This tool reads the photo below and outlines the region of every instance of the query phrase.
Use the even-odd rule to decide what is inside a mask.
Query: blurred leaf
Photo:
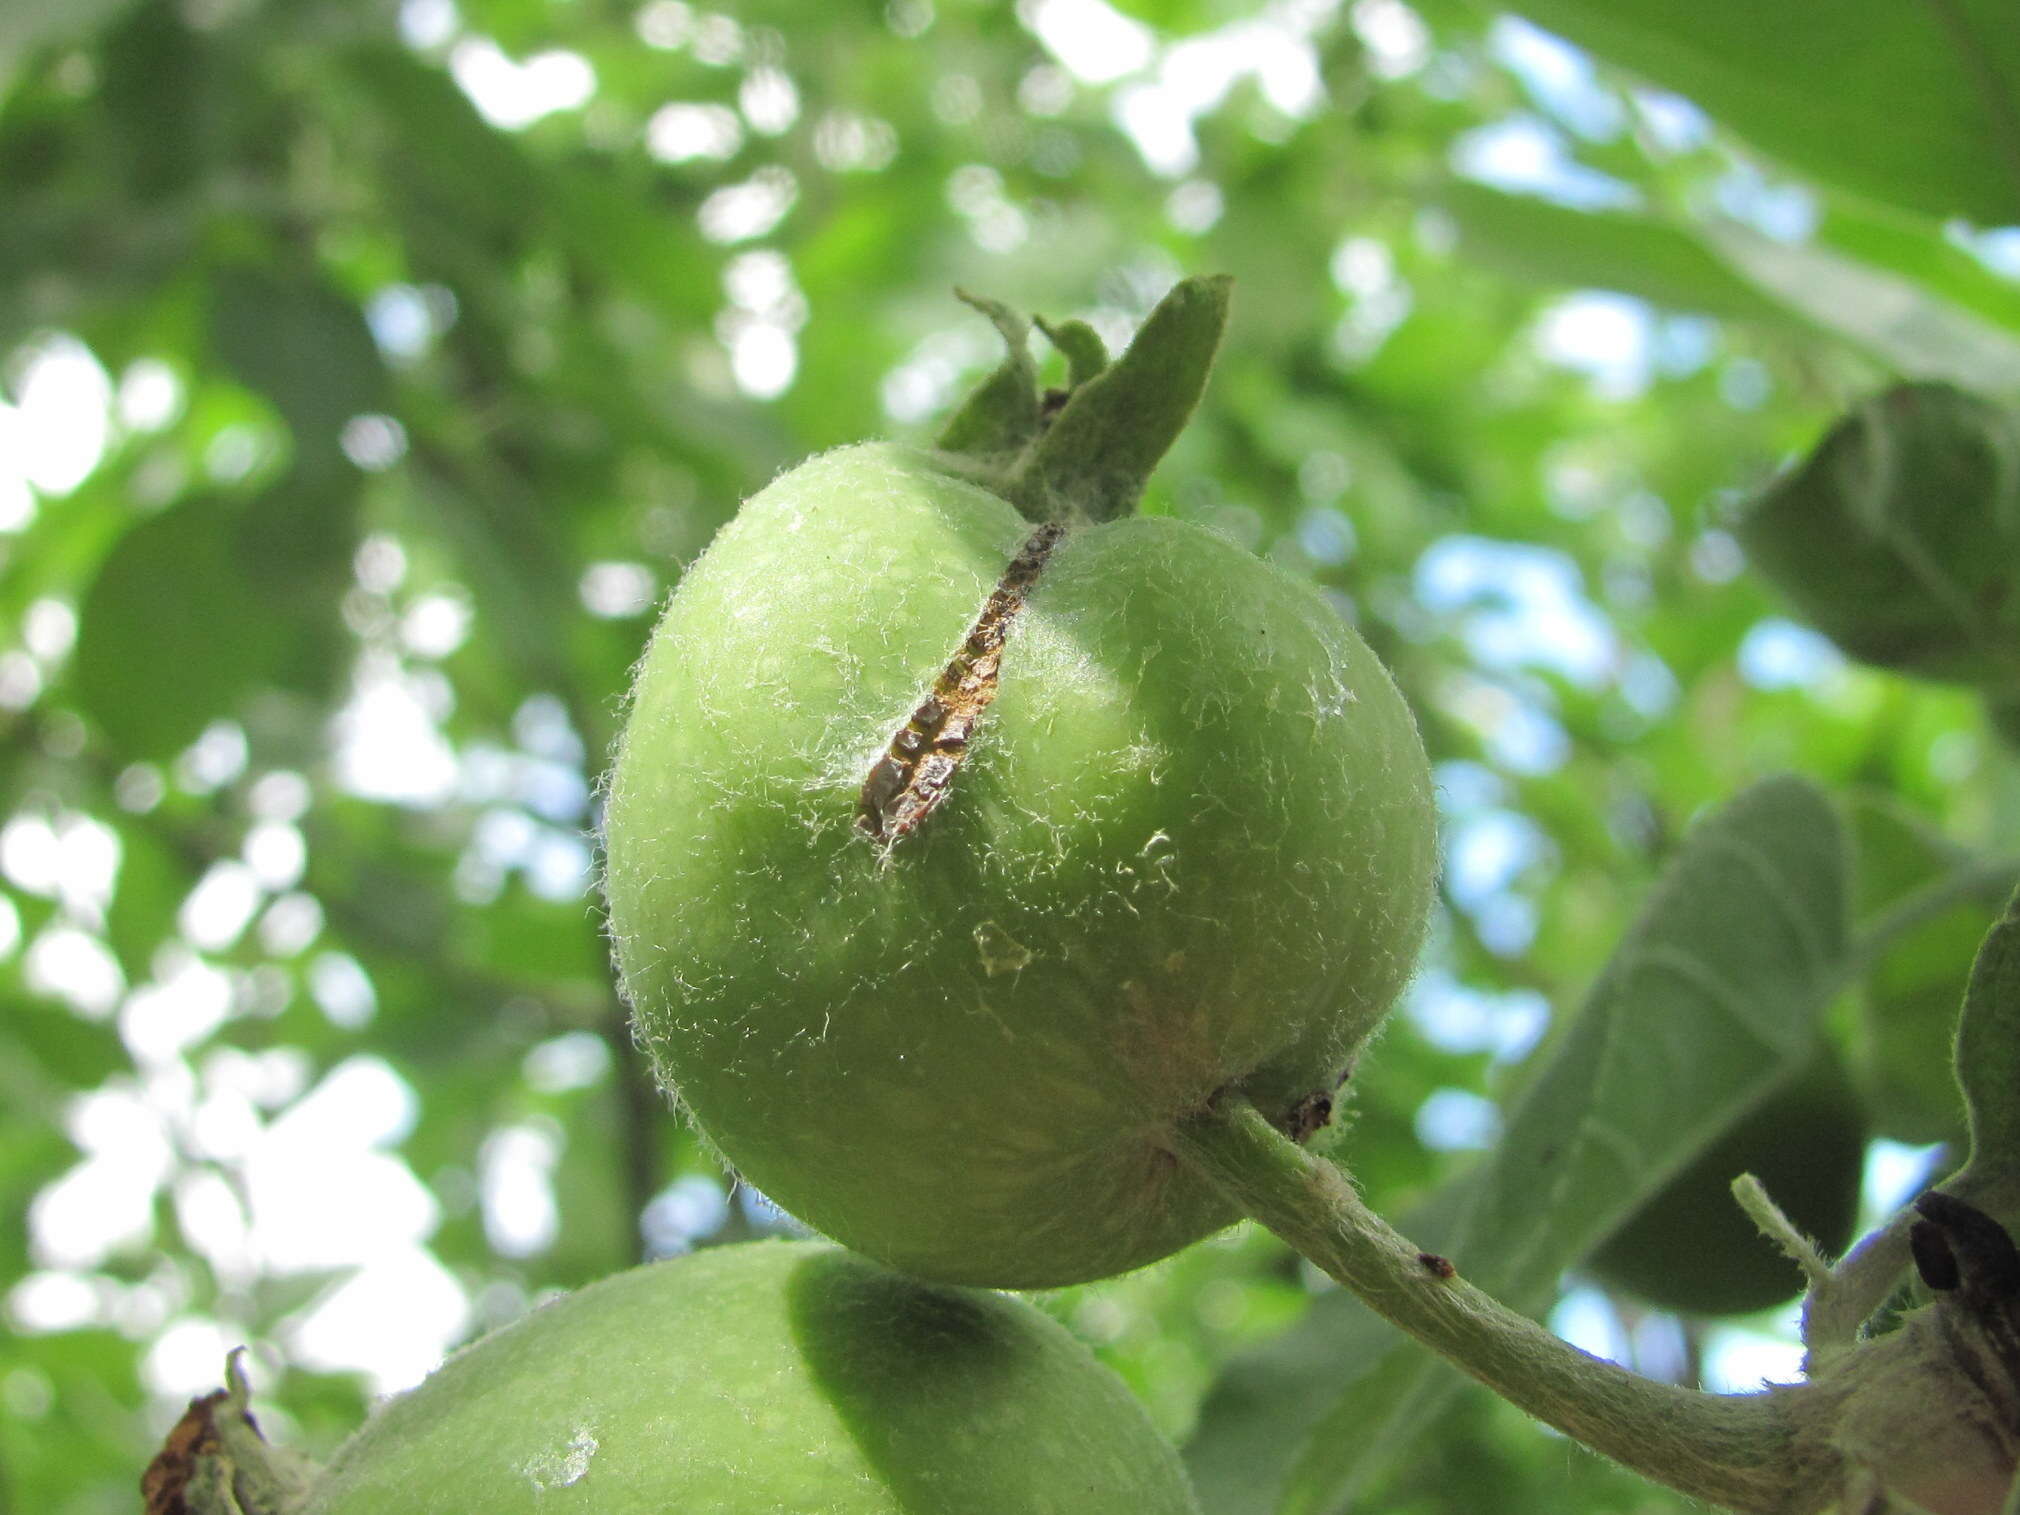
[[[500,257],[525,239],[541,209],[532,169],[514,140],[488,127],[445,73],[424,64],[404,47],[388,44],[355,46],[334,60],[359,92],[356,101],[376,131],[388,188],[407,202],[408,211],[426,215],[426,226],[410,224],[409,235],[438,234],[467,244],[472,255]]]
[[[188,193],[203,174],[213,153],[220,149],[217,114],[223,103],[239,98],[212,72],[210,53],[170,0],[144,0],[104,39],[101,90],[119,144],[128,194],[144,205]]]
[[[78,643],[69,683],[82,710],[100,724],[123,759],[169,757],[217,718],[240,715],[245,699],[271,685],[325,699],[337,691],[354,647],[338,620],[337,596],[326,583],[318,595],[284,573],[254,574],[247,556],[260,548],[259,519],[248,539],[246,516],[218,497],[195,497],[128,528],[105,556],[82,599]],[[313,544],[316,531],[298,527],[296,545]]]
[[[1848,791],[1844,798],[1855,862],[1853,900],[1854,919],[1862,926],[1927,885],[1970,862],[1972,853],[1934,829],[1930,822],[1887,791],[1864,787]]]
[[[1858,1071],[1868,1109],[1878,1134],[1912,1145],[1954,1140],[1963,1133],[1963,1109],[1958,1096],[1952,1046],[1973,956],[2001,892],[1994,887],[1989,898],[1973,898],[1951,906],[1897,938],[1870,969],[1861,990],[1862,1039]],[[1855,855],[1859,918],[1865,922],[1970,868],[1972,857],[1887,793],[1858,790],[1846,799]]]
[[[46,999],[32,1000],[10,996],[4,1007],[14,1053],[47,1078],[48,1084],[41,1103],[45,1117],[55,1114],[60,1089],[95,1089],[111,1075],[129,1067],[129,1059],[114,1028],[109,1023],[84,1020],[58,1004]]]
[[[280,604],[300,607],[304,596],[329,610],[333,621],[338,598],[350,586],[359,533],[362,474],[345,467],[329,471],[298,468],[266,487],[243,506],[238,536],[238,554],[258,591]]]
[[[1479,1394],[1458,1398],[1441,1424],[1437,1455],[1408,1459],[1368,1499],[1367,1508],[1383,1512],[1411,1511],[1429,1515],[1455,1515],[1459,1512],[1499,1515],[1563,1515],[1570,1510],[1597,1510],[1619,1515],[1701,1515],[1702,1507],[1661,1491],[1569,1439],[1537,1436],[1533,1422],[1494,1396]]]
[[[333,922],[362,946],[381,949],[394,957],[431,961],[440,951],[454,908],[451,896],[441,888],[441,878],[454,859],[454,849],[432,848],[410,835],[379,807],[354,802],[326,802],[309,832],[310,846],[306,885],[324,902]]]
[[[1990,725],[2012,751],[2020,752],[2020,692],[2004,694],[1989,694],[1985,703],[1986,715]]]
[[[1814,234],[1817,241],[1863,265],[1888,270],[1909,280],[1925,295],[2006,328],[2020,328],[2020,285],[1988,267],[1981,258],[1962,248],[1941,222],[1890,207],[1836,195],[1827,202]]]
[[[274,666],[276,653],[270,610],[237,562],[232,545],[233,520],[224,505],[200,498],[130,527],[104,561],[84,598],[71,679],[80,705],[125,757],[167,757],[194,739],[211,721],[231,712]]]
[[[1919,677],[1966,681],[2008,692],[2020,687],[2020,420],[2009,410],[1941,385],[1898,386],[1854,409],[1831,430],[1806,460],[1755,498],[1735,527],[1752,561],[1808,621],[1857,658]]]
[[[556,980],[601,990],[610,971],[609,952],[597,912],[587,900],[560,902],[539,898],[517,884],[483,910],[466,911],[458,917],[452,939],[453,955],[474,969],[530,984]]]
[[[1943,5],[1903,6],[1888,0],[1849,0],[1825,14],[1805,7],[1764,8],[1745,0],[1522,0],[1520,12],[1565,38],[1693,102],[1746,139],[1794,167],[1867,195],[1943,217],[1960,215],[1994,227],[2020,220],[2020,39],[2001,0],[1947,0]]]
[[[465,569],[494,622],[500,646],[516,663],[515,670],[524,688],[565,687],[568,629],[580,610],[573,584],[556,568],[569,560],[557,541],[557,523],[520,480],[482,456],[454,456],[445,452],[419,458],[414,471],[421,495],[434,510],[444,532],[463,554]]]
[[[615,1068],[600,1087],[585,1094],[568,1126],[569,1136],[556,1173],[556,1188],[561,1207],[561,1226],[554,1247],[538,1261],[542,1284],[575,1288],[607,1271],[613,1258],[632,1258],[641,1255],[639,1217],[630,1210],[625,1163],[611,1161],[613,1152],[631,1158],[624,1145],[633,1136],[615,1083],[623,1071]]]
[[[299,273],[282,274],[256,264],[241,263],[216,270],[212,281],[211,334],[219,358],[241,382],[265,396],[279,410],[294,434],[299,468],[344,469],[340,439],[345,423],[357,415],[386,409],[390,384],[379,351],[357,305],[321,281]]]
[[[1508,193],[1456,179],[1438,191],[1438,203],[1456,219],[1464,252],[1483,266],[1494,267],[1523,280],[1552,287],[1609,289],[1641,297],[1666,308],[1751,320],[1810,320],[1732,269],[1691,234],[1648,217],[1625,213],[1572,210],[1534,197]]]
[[[287,1273],[270,1273],[262,1276],[254,1287],[249,1309],[254,1319],[263,1322],[273,1322],[311,1305],[321,1296],[325,1296],[356,1273],[351,1266],[307,1268]],[[192,1237],[192,1244],[201,1244]]]
[[[1862,263],[1818,244],[1776,240],[1735,222],[1712,219],[1702,227],[1703,240],[1737,272],[1787,308],[1857,344],[1908,378],[1945,381],[1988,394],[2020,393],[2020,337],[1942,299],[1915,282]]]
[[[1697,825],[1590,995],[1512,1110],[1500,1139],[1480,1169],[1433,1198],[1404,1224],[1407,1235],[1453,1258],[1467,1277],[1520,1310],[1543,1308],[1560,1275],[1758,1101],[1814,1058],[1821,1015],[1845,967],[1848,880],[1842,826],[1823,796],[1804,782],[1788,777],[1758,784]],[[1210,1513],[1337,1510],[1398,1463],[1442,1412],[1462,1379],[1442,1362],[1413,1348],[1346,1294],[1319,1297],[1296,1329],[1238,1363],[1206,1405],[1188,1456]]]
[[[28,1392],[36,1413],[0,1415],[0,1469],[18,1511],[51,1515],[126,1515],[137,1508],[137,1475],[160,1442],[138,1412],[146,1401],[137,1374],[142,1347],[110,1327],[14,1335],[8,1343],[9,1381]]]
[[[23,0],[0,8],[0,80],[4,80],[4,73],[39,48],[68,42],[82,36],[131,5],[134,0]]]
[[[132,827],[121,834],[121,856],[112,902],[106,913],[105,936],[129,983],[140,983],[150,975],[154,956],[171,930],[179,908],[197,881],[189,859],[164,843],[154,832]]]
[[[0,612],[17,622],[39,597],[60,596],[74,601],[133,523],[133,512],[122,492],[126,480],[117,476],[91,480],[67,500],[63,511],[42,513],[13,539],[19,555],[0,579]]]
[[[60,1091],[45,1086],[25,1093],[23,1071],[30,1068],[24,1057],[19,1069],[0,1076],[0,1089],[8,1100],[6,1117],[0,1120],[0,1201],[11,1215],[26,1217],[38,1192],[73,1166],[79,1154],[61,1128]],[[13,1279],[33,1266],[28,1226],[18,1225],[0,1230],[0,1278]],[[10,1044],[11,1038],[0,1036],[0,1053],[12,1059],[18,1049]],[[31,1074],[36,1084],[44,1084],[40,1069]]]
[[[600,162],[591,161],[542,176],[542,208],[552,214],[556,236],[587,266],[603,273],[615,289],[644,302],[673,323],[707,321],[718,303],[712,279],[695,277],[698,267],[705,267],[711,253],[673,205],[653,206],[648,183],[620,184]]]
[[[1956,1070],[1967,1111],[1972,1152],[1965,1171],[1950,1186],[2001,1212],[2009,1221],[2020,1214],[2020,894],[2015,895],[2002,918],[1986,937],[1974,963],[1956,1039]]]
[[[400,49],[359,48],[348,59],[349,67],[384,113],[389,170],[410,196],[414,215],[427,218],[414,231],[463,243],[452,256],[495,258],[535,233],[552,239],[619,291],[673,322],[706,321],[718,303],[713,279],[695,277],[710,255],[678,204],[654,204],[659,189],[641,174],[620,175],[602,153],[552,169],[488,126],[447,76]]]

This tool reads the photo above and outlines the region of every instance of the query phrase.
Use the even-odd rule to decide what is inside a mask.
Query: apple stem
[[[1365,1205],[1340,1168],[1310,1154],[1274,1128],[1245,1096],[1225,1090],[1208,1109],[1173,1128],[1175,1151],[1239,1206],[1397,1327],[1445,1357],[1511,1403],[1619,1463],[1690,1497],[1755,1515],[1801,1508],[1802,1491],[1790,1486],[1796,1463],[1788,1393],[1717,1395],[1650,1380],[1572,1346],[1423,1254]]]

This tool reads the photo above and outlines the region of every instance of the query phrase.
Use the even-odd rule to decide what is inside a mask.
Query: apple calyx
[[[1181,279],[1155,307],[1119,358],[1110,363],[1099,335],[1083,321],[1034,322],[1069,364],[1066,388],[1042,392],[1028,345],[1032,321],[1000,302],[957,291],[960,298],[994,322],[1008,349],[1004,361],[973,391],[935,441],[936,455],[945,467],[1001,495],[1034,522],[1089,523],[1114,519],[1132,512],[1151,473],[1186,424],[1201,397],[1227,321],[1231,278],[1223,275]]]
[[[140,1479],[145,1515],[292,1515],[303,1507],[319,1468],[302,1454],[268,1443],[251,1414],[249,1384],[243,1367],[244,1347],[227,1354],[224,1388],[194,1399]]]

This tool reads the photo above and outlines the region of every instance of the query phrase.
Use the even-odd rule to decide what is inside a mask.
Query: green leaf
[[[1200,399],[1226,323],[1231,279],[1220,276],[1182,280],[1155,308],[1119,359],[1077,389],[1029,454],[1014,484],[1044,507],[1039,514],[1057,517],[1052,501],[1100,522],[1133,509],[1149,476],[1183,428]]]
[[[1952,382],[1966,389],[1995,394],[2020,392],[2020,338],[1937,296],[1919,282],[1870,266],[1816,243],[1780,241],[1728,220],[1704,222],[1701,237],[1735,272],[1792,311],[1858,345],[1907,378]]]
[[[459,911],[448,939],[454,959],[474,971],[529,985],[560,983],[582,987],[594,996],[607,984],[609,949],[594,913],[580,901],[558,902],[542,899],[516,883],[483,909]]]
[[[1906,278],[1924,294],[2007,329],[2020,329],[2020,286],[1993,270],[1949,236],[1940,222],[1898,209],[1836,195],[1827,202],[1815,233],[1817,241],[1864,265],[1889,270]]]
[[[74,41],[131,6],[131,0],[33,0],[29,3],[0,7],[0,76],[38,49]]]
[[[168,757],[195,738],[210,721],[232,714],[239,701],[275,664],[275,639],[270,610],[246,577],[232,548],[233,517],[215,500],[191,500],[131,527],[109,553],[83,600],[71,678],[80,706],[102,728],[123,759]]]
[[[8,1027],[9,1095],[19,1099],[24,1093],[19,1081],[26,1071],[41,1076],[40,1098],[21,1100],[22,1106],[44,1118],[55,1118],[64,1103],[57,1091],[96,1088],[114,1073],[126,1070],[132,1064],[113,1026],[84,1020],[48,999],[27,999],[10,990],[0,1002]]]
[[[1848,875],[1843,827],[1824,796],[1800,779],[1780,778],[1758,784],[1700,823],[1508,1120],[1504,1135],[1481,1169],[1435,1196],[1404,1228],[1418,1242],[1450,1256],[1467,1276],[1519,1309],[1546,1307],[1559,1276],[1762,1098],[1813,1059],[1821,1015],[1847,966]],[[1320,1296],[1295,1331],[1241,1360],[1206,1404],[1188,1455],[1210,1513],[1335,1510],[1394,1466],[1441,1413],[1461,1379],[1439,1361],[1408,1346],[1348,1295]]]
[[[713,311],[715,293],[710,280],[695,277],[697,267],[705,267],[712,251],[680,221],[668,215],[647,196],[648,185],[622,182],[609,171],[601,154],[540,176],[539,196],[542,207],[550,213],[553,235],[584,265],[676,326],[705,321]]]
[[[296,443],[298,468],[342,468],[339,438],[345,423],[358,414],[385,409],[390,383],[377,347],[356,304],[326,284],[305,274],[281,274],[253,264],[236,264],[217,270],[212,283],[211,332],[217,355],[241,382],[270,400],[289,424]]]
[[[226,60],[215,31],[201,34],[190,26],[173,0],[146,0],[109,32],[103,42],[104,72],[99,89],[119,151],[125,188],[132,201],[151,209],[196,191],[226,147],[227,113],[254,97],[253,91],[225,88],[219,74],[238,60]]]
[[[1807,460],[1770,486],[1736,522],[1737,533],[1754,563],[1805,618],[1854,657],[1913,676],[1971,682],[1991,690],[2020,691],[2020,420],[2013,412],[1941,385],[1900,386],[1858,407],[1836,425]]]
[[[697,275],[713,254],[683,219],[668,214],[651,179],[620,173],[607,153],[598,152],[566,165],[548,165],[522,149],[515,139],[488,126],[449,77],[402,48],[365,45],[348,51],[342,65],[377,111],[388,186],[406,201],[410,235],[418,242],[455,246],[473,284],[497,277],[522,243],[539,238],[563,248],[596,278],[644,304],[677,328],[707,321],[714,308],[715,280]]]
[[[243,505],[236,550],[260,592],[284,606],[302,606],[305,598],[329,609],[333,621],[338,600],[351,583],[353,562],[358,543],[363,475],[351,468],[329,471],[298,467],[251,498]]]
[[[123,759],[170,757],[216,719],[238,715],[246,695],[265,683],[325,700],[334,695],[356,645],[339,618],[339,596],[348,581],[348,562],[312,575],[309,568],[330,543],[322,513],[339,494],[297,471],[244,507],[223,498],[196,496],[129,527],[105,555],[80,604],[78,641],[69,677],[81,711],[98,722]]]
[[[6,1115],[0,1119],[0,1200],[10,1214],[25,1216],[36,1193],[76,1164],[79,1154],[62,1129],[63,1110],[76,1091],[96,1084],[57,1086],[52,1075],[66,1070],[45,1070],[25,1052],[12,1031],[0,1035],[0,1052],[10,1060],[10,1067],[0,1075],[0,1090],[6,1095]],[[17,1224],[0,1237],[0,1267],[11,1280],[26,1274],[32,1267],[29,1227]],[[109,1041],[113,1043],[112,1057],[131,1067],[114,1033],[96,1027],[82,1039],[93,1053]],[[23,1016],[58,1016],[65,1013],[44,1005],[18,1011]],[[17,1015],[16,1004],[6,1006],[10,1023]]]
[[[1758,147],[1799,169],[1873,197],[1945,217],[1962,215],[1987,226],[2020,220],[2020,37],[2004,0],[1946,0],[1941,4],[1902,5],[1893,0],[1846,0],[1825,12],[1806,6],[1764,6],[1749,0],[1523,0],[1521,13],[1580,46],[1689,99]]]
[[[1929,916],[1895,938],[1869,970],[1860,997],[1862,1031],[1858,1076],[1868,1113],[1878,1134],[1915,1145],[1950,1140],[1962,1134],[1963,1115],[1954,1074],[1952,1042],[1973,953],[1983,934],[1986,915],[2005,891],[1988,885],[1990,900],[1977,893]],[[1972,857],[1886,791],[1855,791],[1846,802],[1856,859],[1857,911],[1861,924],[1880,918],[1890,908],[1912,907],[1917,897],[1972,869]]]
[[[2020,751],[2020,690],[2009,693],[1989,693],[1986,700],[1986,715],[1993,729],[2014,751]]]
[[[1070,319],[1056,324],[1037,317],[1035,323],[1055,348],[1068,360],[1067,391],[1072,391],[1094,378],[1106,368],[1109,360],[1105,345],[1097,332],[1085,322]]]
[[[1609,289],[1643,298],[1663,307],[1742,319],[1787,321],[1791,308],[1734,271],[1691,234],[1652,218],[1623,212],[1586,212],[1460,180],[1440,187],[1437,202],[1455,219],[1465,253],[1476,262],[1529,282],[1550,286]]]
[[[1036,435],[1040,423],[1036,367],[1029,351],[1029,321],[1000,302],[957,291],[958,297],[992,321],[1004,341],[1006,353],[1001,363],[965,400],[936,439],[935,446],[942,451],[984,459],[1014,454]]]
[[[406,204],[410,238],[418,228],[440,229],[465,243],[470,256],[487,255],[502,267],[536,229],[542,206],[537,174],[515,140],[489,127],[445,73],[422,62],[405,48],[389,43],[360,45],[339,55],[337,62],[376,134],[385,191]],[[471,269],[473,276],[496,277],[496,266]]]
[[[1951,1187],[2011,1216],[2020,1211],[2020,893],[2016,893],[2005,913],[1985,939],[1974,962],[1956,1038],[1956,1073],[1964,1097],[1972,1151],[1965,1171]]]
[[[105,936],[129,982],[142,983],[152,974],[154,957],[173,934],[177,911],[198,879],[190,859],[165,844],[158,835],[134,826],[121,831],[121,854],[114,895],[106,913]]]
[[[160,1434],[137,1413],[147,1398],[139,1383],[139,1363],[144,1347],[111,1327],[97,1325],[47,1334],[20,1333],[9,1338],[9,1370],[46,1386],[49,1409],[40,1419],[10,1413],[0,1417],[0,1468],[5,1470],[10,1511],[48,1511],[79,1515],[135,1509],[136,1473],[160,1446]]]

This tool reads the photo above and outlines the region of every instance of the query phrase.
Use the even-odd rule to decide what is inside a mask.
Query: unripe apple
[[[800,1515],[1197,1515],[1183,1466],[1123,1384],[1055,1322],[1016,1298],[913,1281],[822,1243],[764,1242],[717,1248],[610,1277],[540,1309],[462,1351],[418,1387],[383,1406],[337,1453],[315,1484],[303,1515],[498,1515],[566,1511],[589,1515],[748,1515],[775,1510]]]
[[[606,880],[611,936],[639,1035],[701,1129],[742,1175],[793,1214],[861,1251],[931,1278],[1021,1288],[1102,1277],[1164,1256],[1236,1217],[1166,1149],[1169,1125],[1225,1086],[1240,1086],[1286,1127],[1309,1128],[1410,973],[1425,923],[1436,845],[1426,761],[1410,713],[1372,652],[1313,589],[1199,525],[1075,509],[1070,470],[1038,470],[1052,495],[1045,511],[955,454],[871,443],[814,457],[757,494],[684,577],[641,665],[608,799]]]

